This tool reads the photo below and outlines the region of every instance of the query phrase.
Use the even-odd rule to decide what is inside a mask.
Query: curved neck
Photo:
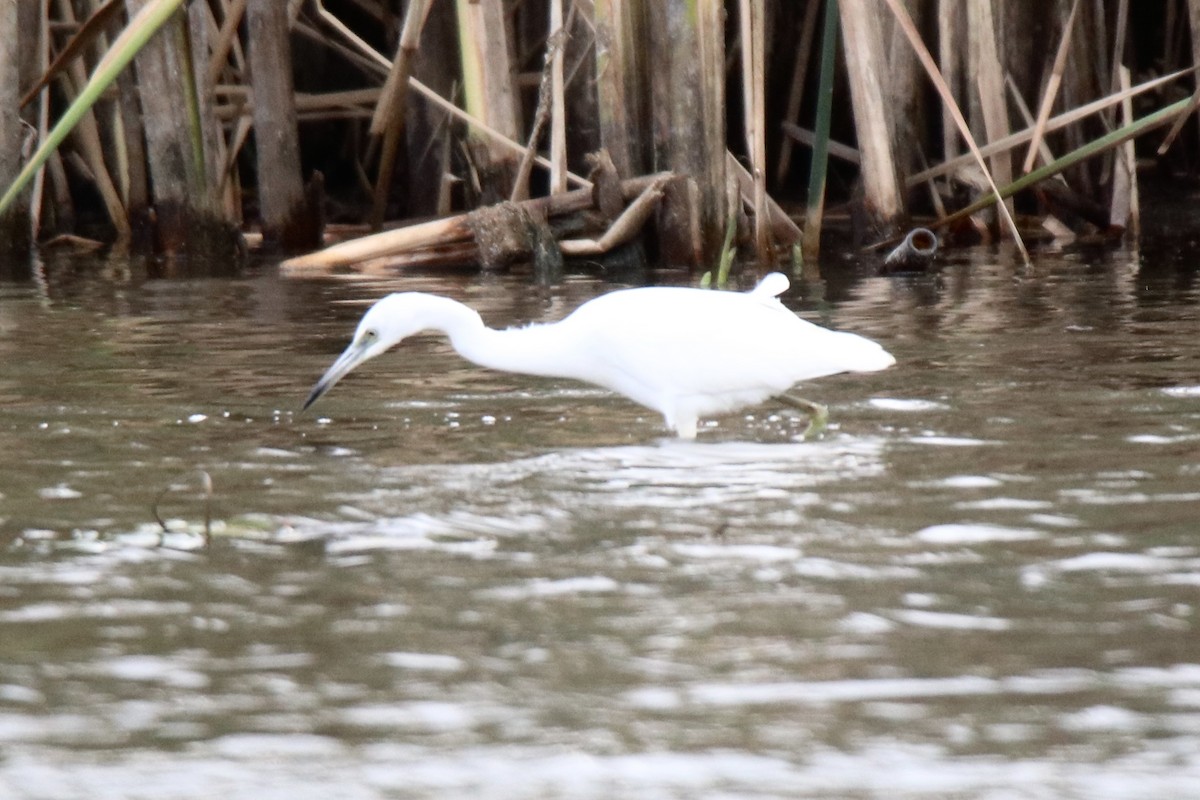
[[[486,327],[479,314],[469,307],[448,298],[436,297],[439,302],[427,305],[426,327],[441,331],[447,335],[453,347],[461,356],[478,365],[496,370],[550,377],[578,378],[574,362],[569,353],[568,338],[563,331],[556,330],[558,323],[536,324],[527,327],[496,330]]]

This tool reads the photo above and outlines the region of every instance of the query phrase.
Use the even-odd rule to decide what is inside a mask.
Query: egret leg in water
[[[825,405],[796,396],[784,394],[775,398],[780,403],[805,412],[809,417],[809,423],[802,435],[805,440],[813,439],[827,427],[829,411]]]
[[[802,320],[778,301],[790,282],[782,273],[770,273],[750,292],[742,293],[678,287],[648,287],[618,290],[589,300],[561,321],[503,330],[486,328],[478,312],[450,298],[419,292],[394,293],[381,299],[364,314],[348,347],[314,386],[303,408],[307,408],[357,366],[391,349],[409,336],[428,329],[446,334],[459,355],[478,365],[501,371],[576,380],[604,387],[662,414],[667,427],[683,438],[695,438],[700,417],[732,412],[781,396],[802,381],[845,372],[880,371],[896,363],[894,357],[875,342],[855,334],[830,330]],[[799,405],[810,414],[810,431],[823,427],[827,412],[818,404]],[[796,406],[796,397],[783,400]]]

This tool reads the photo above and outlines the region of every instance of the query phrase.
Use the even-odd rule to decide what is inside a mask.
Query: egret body
[[[502,330],[487,328],[476,311],[450,298],[419,292],[396,293],[382,298],[364,314],[349,346],[314,386],[305,409],[358,365],[389,350],[410,335],[429,330],[445,333],[459,355],[480,366],[502,371],[583,381],[609,389],[662,414],[667,427],[683,438],[695,438],[699,418],[745,408],[782,395],[801,381],[844,372],[865,372],[886,369],[896,360],[876,342],[851,333],[832,331],[800,319],[777,299],[790,283],[784,274],[770,273],[750,292],[741,293],[677,287],[646,287],[614,291],[588,301],[561,321]]]

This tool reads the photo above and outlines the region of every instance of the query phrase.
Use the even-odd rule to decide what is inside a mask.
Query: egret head
[[[419,311],[421,295],[416,293],[399,293],[386,296],[373,305],[362,318],[350,344],[315,384],[302,408],[306,409],[350,372],[363,363],[387,351],[409,336],[424,329],[426,325]]]

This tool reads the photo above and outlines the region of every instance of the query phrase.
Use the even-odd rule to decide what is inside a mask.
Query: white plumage
[[[800,319],[776,298],[790,285],[784,275],[772,272],[751,292],[741,293],[674,287],[650,287],[620,290],[591,299],[561,321],[504,330],[487,329],[476,311],[450,298],[415,292],[392,294],[380,300],[364,315],[348,348],[317,383],[305,404],[306,408],[356,366],[390,349],[408,336],[427,329],[446,333],[458,354],[479,365],[503,371],[580,380],[612,390],[662,414],[667,426],[684,438],[694,438],[699,418],[745,408],[783,394],[800,382],[836,373],[884,370],[896,362],[879,344],[854,334],[829,330]]]

